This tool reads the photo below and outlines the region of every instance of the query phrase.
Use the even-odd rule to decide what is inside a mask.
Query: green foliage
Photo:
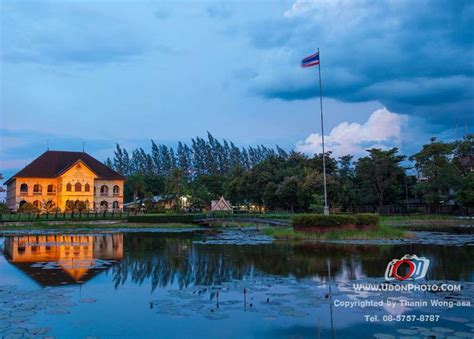
[[[338,214],[329,215],[317,214],[304,214],[295,216],[291,219],[293,227],[303,228],[307,228],[318,227],[324,228],[341,227],[347,225],[370,226],[374,226],[378,225],[379,216],[375,214],[356,214],[352,215]]]
[[[26,201],[18,210],[18,212],[23,213],[35,213],[39,212],[39,209],[31,203],[27,202]]]
[[[277,239],[298,241],[311,239],[316,240],[354,240],[377,239],[399,239],[411,237],[410,233],[398,228],[380,225],[380,227],[370,230],[347,230],[343,229],[337,230],[332,230],[324,232],[300,232],[292,228],[267,228],[261,231],[266,235],[271,236]]]
[[[366,213],[361,213],[357,214],[354,214],[355,219],[355,223],[356,225],[360,225],[377,226],[379,222],[379,218],[380,219],[378,214]]]
[[[451,191],[455,190],[459,187],[461,179],[461,173],[458,166],[452,160],[454,151],[456,147],[455,143],[436,142],[436,138],[432,138],[430,144],[424,145],[421,151],[409,158],[415,162],[415,166],[420,176],[421,180],[416,184],[415,189],[416,193],[422,198],[425,203],[432,206],[435,212],[439,212],[439,208],[441,203],[451,198]]]
[[[10,211],[5,203],[0,203],[0,214],[5,213],[9,213]]]
[[[145,192],[145,178],[144,174],[140,173],[135,173],[129,176],[128,176],[126,181],[125,182],[125,190],[133,193],[133,197],[132,201],[136,201],[140,194],[144,194]]]
[[[127,219],[128,222],[141,223],[158,223],[156,224],[165,223],[194,223],[195,218],[200,215],[192,214],[166,214],[162,215],[148,214],[143,215],[130,215]]]
[[[86,212],[88,209],[86,202],[82,201],[74,201],[68,200],[66,203],[65,211],[68,212]]]
[[[374,148],[369,150],[369,156],[361,158],[356,162],[356,179],[360,186],[360,190],[363,196],[368,197],[372,197],[380,209],[388,202],[392,202],[396,201],[396,197],[400,192],[405,174],[403,169],[400,164],[406,157],[398,154],[398,148],[393,148],[386,151]]]
[[[469,172],[465,177],[461,185],[460,189],[458,193],[458,198],[461,204],[467,207],[474,207],[474,172]]]
[[[323,177],[322,172],[322,153],[311,157],[293,151],[287,152],[278,147],[272,149],[261,146],[240,148],[225,140],[218,140],[208,133],[207,138],[195,137],[190,145],[179,143],[176,152],[169,146],[152,143],[151,152],[145,152],[141,147],[130,152],[117,145],[112,163],[114,168],[128,177],[125,186],[125,202],[151,195],[170,195],[176,199],[183,195],[189,195],[191,208],[201,210],[209,208],[210,201],[218,198],[222,195],[234,205],[255,206],[260,210],[303,212],[322,212]],[[367,156],[354,161],[352,155],[341,156],[336,162],[329,151],[326,155],[326,163],[328,198],[330,207],[347,212],[362,210],[387,212],[387,205],[418,211],[420,200],[431,212],[440,213],[443,203],[457,199],[457,206],[472,207],[470,172],[474,165],[474,135],[466,135],[463,140],[450,143],[438,142],[434,139],[419,152],[412,156],[417,175],[408,175],[413,168],[404,168],[406,157],[398,152],[397,148],[386,150],[374,148],[367,151]],[[177,200],[176,209],[182,209]]]

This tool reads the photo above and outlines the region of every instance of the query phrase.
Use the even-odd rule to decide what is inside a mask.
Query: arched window
[[[113,194],[114,196],[118,196],[120,192],[120,187],[118,185],[114,185],[113,188]]]
[[[33,204],[36,208],[41,209],[42,205],[42,204],[39,200],[35,200],[33,203]]]
[[[114,201],[113,204],[113,209],[119,209],[119,202],[118,201]]]
[[[84,191],[86,192],[90,192],[90,186],[87,182],[84,187]]]
[[[108,186],[104,185],[103,184],[100,188],[100,195],[105,196],[109,195],[108,194]]]
[[[42,186],[39,184],[35,184],[33,187],[33,194],[41,194],[42,190]]]
[[[82,187],[81,183],[77,182],[75,185],[75,192],[80,192],[82,188]]]
[[[55,192],[55,188],[54,185],[50,184],[47,186],[47,193],[49,194],[53,194]]]
[[[28,194],[28,185],[25,183],[24,183],[20,185],[20,193],[23,194]]]
[[[71,192],[72,190],[72,186],[69,182],[66,186],[66,190],[67,192]]]
[[[24,206],[27,202],[25,200],[21,200],[23,201],[20,201],[19,206],[19,208],[23,207],[23,204]]]
[[[108,210],[108,205],[107,200],[106,202],[105,200],[101,202],[100,205],[100,209],[105,211]]]

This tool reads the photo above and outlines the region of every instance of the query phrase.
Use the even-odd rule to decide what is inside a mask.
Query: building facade
[[[6,199],[9,210],[18,211],[25,203],[32,203],[39,211],[63,211],[76,210],[109,211],[120,211],[123,207],[123,201],[124,177],[88,154],[83,152],[47,151],[29,164],[5,182],[7,186],[7,195]]]

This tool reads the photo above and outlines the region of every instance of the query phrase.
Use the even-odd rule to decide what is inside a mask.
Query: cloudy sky
[[[462,135],[474,125],[474,37],[472,28],[474,1],[403,0],[261,1],[208,2],[204,1],[161,2],[157,1],[5,1],[1,3],[0,174],[11,175],[46,149],[47,139],[51,149],[80,150],[85,140],[86,150],[102,160],[111,155],[115,142],[128,147],[149,146],[150,139],[172,145],[211,132],[215,137],[233,139],[239,146],[260,143],[269,146],[276,144],[308,153],[320,152],[320,134],[317,68],[301,69],[299,60],[320,48],[328,148],[338,155],[349,153],[363,156],[365,148],[399,146],[407,154],[413,153],[432,136],[448,140]]]

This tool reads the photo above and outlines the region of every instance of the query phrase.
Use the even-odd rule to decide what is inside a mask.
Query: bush
[[[39,211],[39,209],[31,203],[27,202],[20,207],[19,206],[18,212],[25,213],[38,213]]]
[[[360,214],[356,214],[354,215],[356,219],[356,225],[373,226],[379,225],[378,224],[379,220],[379,216],[378,214],[366,213],[362,213]]]
[[[0,203],[0,213],[10,213],[10,211],[5,203]]]
[[[375,226],[378,224],[379,216],[375,214],[336,215],[310,214],[306,214],[302,215],[297,215],[292,218],[292,223],[293,227],[304,228],[309,228],[318,227],[325,228],[340,227],[349,225],[364,226]]]
[[[146,214],[144,215],[132,215],[128,216],[127,220],[128,222],[145,223],[193,223],[196,217],[201,215],[191,214],[174,215],[168,214],[157,215],[151,214]]]

